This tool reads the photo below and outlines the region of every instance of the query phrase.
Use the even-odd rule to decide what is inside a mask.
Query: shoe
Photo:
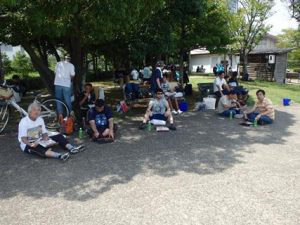
[[[169,127],[169,129],[175,131],[176,129],[175,125],[174,124],[170,124]]]
[[[72,154],[76,154],[85,150],[83,145],[78,145],[80,146],[72,147],[74,148],[70,149],[70,153]]]
[[[146,127],[146,123],[141,123],[139,127],[140,130],[144,130]]]
[[[69,153],[66,153],[62,155],[61,154],[60,159],[63,161],[67,161],[69,159],[70,155]]]
[[[180,110],[177,111],[178,114],[182,114],[184,112]]]
[[[175,110],[174,110],[171,112],[175,115],[177,115],[179,113]]]

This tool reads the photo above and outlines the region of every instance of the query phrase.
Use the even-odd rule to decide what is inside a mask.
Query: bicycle
[[[57,110],[56,112],[57,106],[57,104],[61,104],[63,109],[63,118],[64,118],[68,117],[70,112],[69,112],[68,108],[65,103],[59,100],[55,99],[48,99],[42,102],[37,99],[43,96],[39,94],[35,96],[34,102],[40,104],[41,106],[41,116],[44,120],[45,122],[45,126],[49,129],[58,129],[59,127],[57,117],[58,119]],[[9,107],[11,106],[17,110],[20,113],[21,117],[25,117],[29,115],[28,114],[19,104],[14,101],[14,97],[12,96],[9,100],[1,101],[0,104],[0,132],[1,134],[6,127],[8,123],[10,116],[10,112]],[[6,88],[10,88],[8,87],[6,86]]]

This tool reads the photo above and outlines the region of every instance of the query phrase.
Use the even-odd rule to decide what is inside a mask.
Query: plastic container
[[[182,112],[184,112],[188,111],[188,104],[185,102],[183,102],[179,104],[179,107]]]
[[[283,105],[286,106],[290,106],[291,104],[291,99],[289,98],[284,98],[283,101]]]

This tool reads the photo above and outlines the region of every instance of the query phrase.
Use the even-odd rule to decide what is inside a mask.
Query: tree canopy
[[[228,27],[229,21],[229,16],[225,0],[218,1],[212,0],[193,0],[189,1],[181,0],[112,0],[108,1],[100,0],[39,0],[35,1],[25,0],[2,0],[0,7],[0,40],[5,43],[15,45],[21,45],[29,55],[35,68],[39,73],[49,90],[53,90],[54,73],[49,64],[49,56],[54,56],[58,62],[62,51],[67,52],[71,57],[71,61],[75,66],[76,73],[75,84],[75,90],[79,90],[86,73],[87,59],[90,54],[103,56],[113,64],[115,68],[122,67],[128,68],[132,65],[139,65],[145,60],[149,62],[164,57],[172,57],[181,62],[185,54],[191,49],[197,47],[205,47],[212,50],[218,50],[225,47],[230,41],[230,35]]]

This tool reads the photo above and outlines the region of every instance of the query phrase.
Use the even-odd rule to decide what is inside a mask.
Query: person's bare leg
[[[168,101],[171,111],[175,110],[174,109],[172,105],[172,103],[171,98],[168,98]]]
[[[148,110],[144,116],[143,123],[147,123],[150,119],[151,115],[152,117],[152,112],[148,112]]]
[[[167,117],[169,123],[172,124],[174,123],[173,117],[171,111],[170,113],[169,111],[165,113],[165,117]]]
[[[104,129],[106,130],[102,133],[102,137],[108,137],[109,135],[109,129]]]
[[[46,157],[50,158],[63,159],[61,160],[66,161],[69,157],[69,153],[62,154],[60,153],[55,152],[50,149],[46,151],[45,154]]]
[[[179,109],[179,105],[177,99],[178,98],[174,98],[175,105],[177,109],[178,112]]]

